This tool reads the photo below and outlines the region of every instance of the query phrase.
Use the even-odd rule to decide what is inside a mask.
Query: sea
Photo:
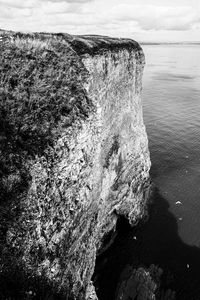
[[[154,188],[149,209],[149,219],[144,224],[140,224],[131,230],[123,219],[118,225],[118,235],[113,244],[107,252],[97,260],[96,268],[97,280],[97,293],[100,300],[116,300],[116,293],[124,270],[127,266],[148,268],[153,265],[159,267],[163,272],[160,278],[160,290],[163,292],[159,294],[157,299],[174,299],[167,296],[168,291],[175,291],[175,299],[182,300],[200,300],[200,44],[155,44],[155,45],[142,45],[146,59],[146,65],[144,69],[142,98],[143,106],[143,115],[149,142],[149,148],[152,166],[150,173]]]
[[[175,215],[178,225],[178,232],[182,240],[189,245],[200,246],[200,44],[182,45],[159,45],[143,46],[146,58],[146,66],[144,70],[143,83],[143,103],[144,121],[146,126],[149,142],[149,148],[152,162],[151,175],[154,182],[158,188],[160,193],[166,200],[169,204],[169,210]]]

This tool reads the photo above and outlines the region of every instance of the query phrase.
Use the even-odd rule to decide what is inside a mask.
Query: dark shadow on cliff
[[[149,267],[152,263],[164,269],[161,278],[161,289],[165,290],[170,289],[176,291],[176,299],[187,300],[196,300],[200,299],[200,249],[196,247],[189,246],[182,241],[178,234],[178,228],[176,219],[173,214],[169,211],[169,206],[167,201],[160,195],[156,188],[152,196],[153,203],[149,209],[150,216],[147,222],[139,225],[132,229],[130,227],[125,220],[120,219],[118,223],[118,235],[115,241],[108,251],[97,258],[96,268],[94,278],[94,282],[96,286],[98,296],[100,300],[110,300],[114,299],[116,288],[122,271],[126,265],[131,265],[135,268],[140,266]]]

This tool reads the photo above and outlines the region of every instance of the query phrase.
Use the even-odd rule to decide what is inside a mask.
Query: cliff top
[[[141,50],[141,48],[139,44],[135,41],[130,39],[120,38],[111,38],[106,36],[94,35],[87,35],[71,36],[63,34],[59,34],[57,35],[62,35],[64,39],[68,41],[70,43],[74,50],[80,54],[87,54],[93,55],[101,53],[107,50],[112,50],[114,51],[126,48],[126,49],[130,49]]]
[[[107,36],[93,35],[72,35],[65,33],[26,33],[9,31],[1,30],[0,28],[0,39],[3,35],[4,38],[8,37],[13,38],[20,37],[18,38],[22,38],[43,39],[41,40],[52,38],[57,38],[65,41],[79,54],[88,54],[93,55],[100,54],[106,51],[115,51],[126,48],[127,49],[141,50],[140,45],[135,41],[131,39],[123,38],[112,38]]]

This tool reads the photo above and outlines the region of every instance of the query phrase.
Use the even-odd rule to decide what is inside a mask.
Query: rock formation
[[[1,191],[0,208],[0,299],[7,299],[71,299],[96,299],[95,290],[91,281],[97,253],[106,247],[115,231],[118,216],[123,216],[128,219],[131,225],[135,225],[145,214],[149,188],[149,173],[150,163],[147,138],[142,116],[142,107],[140,95],[142,84],[142,74],[144,63],[144,54],[138,43],[127,39],[114,39],[98,36],[73,36],[61,34],[27,34],[3,32],[0,42],[0,140],[1,144],[0,155],[0,187]]]

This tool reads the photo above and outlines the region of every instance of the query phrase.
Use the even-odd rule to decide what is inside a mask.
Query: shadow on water
[[[149,209],[149,218],[147,222],[139,225],[131,229],[124,219],[120,219],[118,223],[118,234],[112,246],[103,254],[97,258],[96,269],[94,277],[94,282],[96,286],[98,296],[100,300],[110,300],[114,299],[116,288],[122,271],[126,265],[131,265],[135,268],[140,266],[149,267],[152,263],[163,269],[163,274],[161,278],[161,289],[170,289],[176,291],[176,299],[187,300],[200,300],[200,248],[189,246],[182,241],[178,234],[178,227],[176,219],[173,214],[169,211],[169,206],[167,201],[160,195],[156,188],[153,194],[153,202]]]

